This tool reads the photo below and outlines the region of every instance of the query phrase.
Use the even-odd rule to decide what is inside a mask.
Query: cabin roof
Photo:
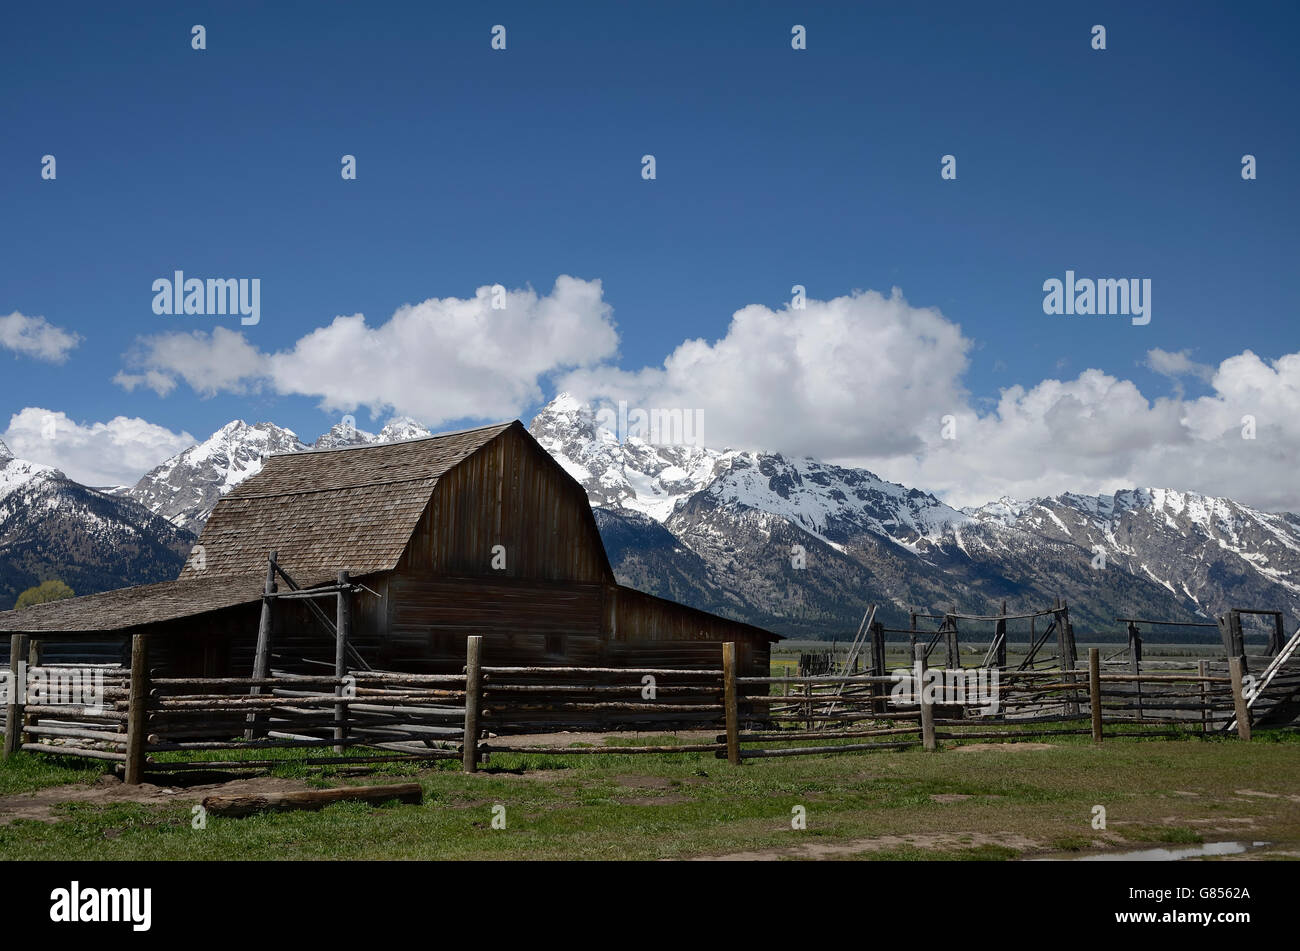
[[[509,428],[523,425],[515,421],[394,443],[332,450],[278,454],[268,457],[261,472],[240,484],[218,502],[199,539],[203,559],[190,558],[180,578],[215,576],[265,577],[268,553],[278,551],[278,563],[301,584],[310,585],[332,578],[343,568],[357,575],[395,569],[441,476]]]

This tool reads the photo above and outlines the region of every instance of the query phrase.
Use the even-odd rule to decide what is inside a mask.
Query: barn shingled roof
[[[31,606],[21,611],[0,611],[0,631],[36,633],[121,631],[135,626],[180,619],[260,600],[264,579],[241,578],[213,578],[174,580],[115,590]]]
[[[388,444],[279,454],[269,457],[260,472],[244,481],[218,502],[200,537],[202,561],[191,555],[178,580],[116,590],[0,613],[0,632],[86,632],[111,631],[185,617],[257,601],[263,589],[269,551],[278,551],[278,562],[303,587],[331,581],[344,567],[357,576],[396,567],[440,477],[510,427],[523,425],[515,421]]]
[[[358,575],[395,568],[441,476],[508,428],[523,425],[516,421],[389,444],[280,454],[268,457],[261,472],[240,484],[218,503],[199,538],[205,564],[201,571],[192,557],[180,577],[233,576],[265,577],[268,552],[278,550],[278,562],[302,586],[333,579],[341,568]]]

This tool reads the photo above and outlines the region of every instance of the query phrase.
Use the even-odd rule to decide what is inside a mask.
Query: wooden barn
[[[292,671],[335,662],[334,600],[277,597],[263,619],[270,553],[276,553],[278,591],[336,586],[340,571],[349,571],[350,644],[358,663],[379,669],[424,672],[458,672],[465,662],[467,635],[482,634],[485,662],[504,665],[718,667],[721,641],[736,641],[739,673],[765,676],[776,634],[621,586],[615,580],[583,488],[534,440],[519,420],[392,444],[276,455],[218,503],[179,579],[0,613],[0,631],[38,638],[48,662],[96,641],[115,657],[134,634],[149,634],[151,663],[171,676],[249,676],[261,623],[268,623],[272,667]]]

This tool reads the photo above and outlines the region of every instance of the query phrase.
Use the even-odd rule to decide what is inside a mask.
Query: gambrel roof
[[[362,575],[395,568],[441,476],[508,429],[522,424],[517,421],[388,444],[280,454],[268,457],[261,472],[243,482],[217,503],[202,532],[203,567],[192,557],[180,577],[231,576],[265,577],[268,552],[279,550],[278,561],[302,586],[333,579],[340,568]]]

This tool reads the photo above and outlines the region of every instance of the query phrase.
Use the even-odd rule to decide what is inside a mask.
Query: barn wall
[[[611,656],[617,657],[617,663],[627,666],[663,666],[718,667],[721,663],[721,642],[736,641],[738,668],[746,676],[768,676],[771,645],[765,633],[755,628],[631,589],[609,584],[605,590],[604,623],[611,636]]]
[[[399,566],[399,574],[597,582],[613,580],[585,493],[527,434],[512,427],[440,478],[428,507]],[[498,545],[505,546],[505,569],[492,568],[493,548]]]
[[[465,658],[465,638],[471,634],[484,635],[499,664],[530,663],[589,663],[599,656],[604,638],[601,631],[601,585],[577,582],[542,582],[499,578],[445,578],[394,573],[386,583],[391,603],[389,627],[378,652],[381,665],[432,664],[440,666],[456,660],[458,670]]]
[[[756,629],[614,585],[516,580],[500,578],[442,578],[393,574],[385,585],[391,600],[390,626],[377,651],[380,666],[459,670],[464,661],[466,635],[484,635],[485,664],[494,665],[642,666],[716,668],[721,664],[720,642],[733,639],[738,645],[738,661],[742,672],[766,675],[769,656],[768,638]]]

